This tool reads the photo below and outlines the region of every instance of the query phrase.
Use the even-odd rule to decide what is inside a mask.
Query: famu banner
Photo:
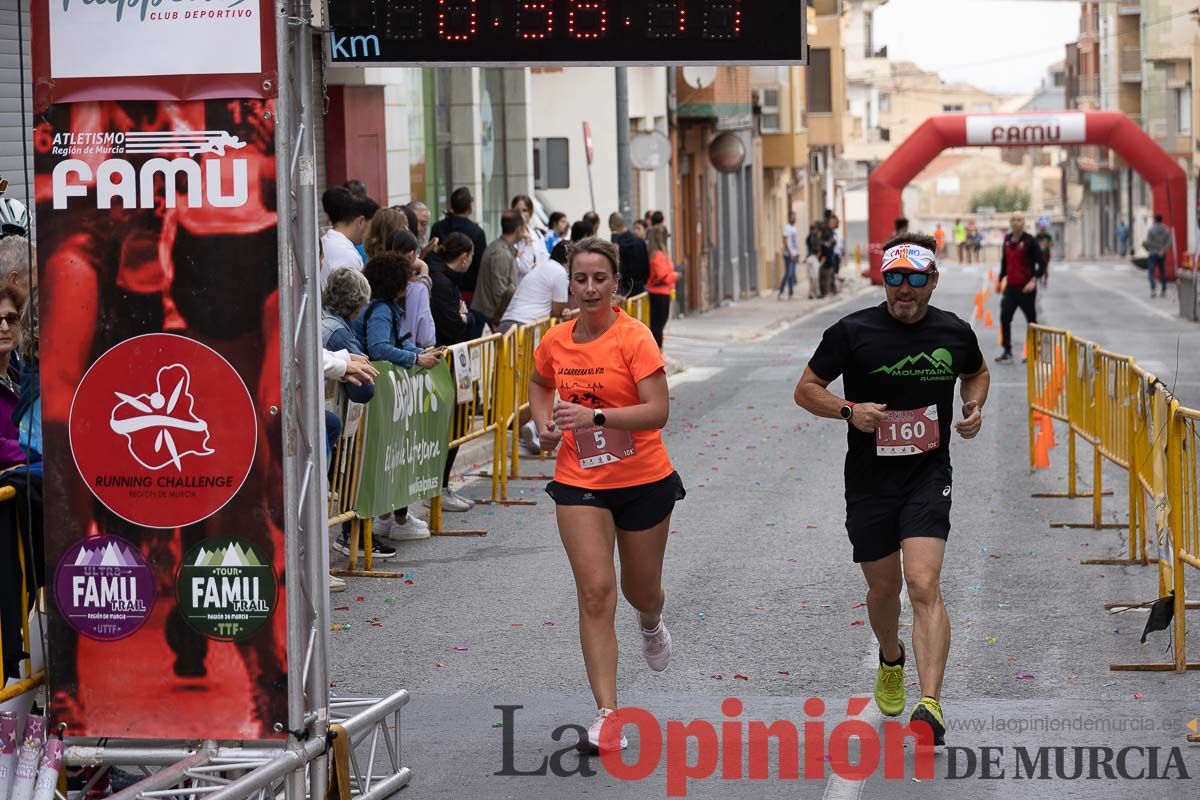
[[[284,592],[276,590],[284,561],[280,387],[274,103],[253,98],[187,102],[124,101],[53,104],[34,119],[45,480],[45,515],[53,719],[77,737],[254,739],[276,737],[275,724],[287,720]]]
[[[446,461],[452,416],[455,405],[455,388],[448,364],[443,361],[431,370],[401,368],[386,362],[373,362],[380,374],[376,380],[376,393],[367,407],[361,477],[354,513],[364,519],[385,514],[433,496],[439,492]]]

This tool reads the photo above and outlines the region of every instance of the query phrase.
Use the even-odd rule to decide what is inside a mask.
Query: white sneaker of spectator
[[[373,521],[372,528],[373,536],[378,537],[385,537],[389,535],[389,532],[393,524],[393,514],[386,514],[376,517]]]
[[[452,512],[466,512],[470,510],[475,506],[475,502],[456,492],[448,487],[443,488],[441,498],[443,511]]]
[[[346,591],[347,585],[345,581],[339,577],[332,575],[329,576],[329,589],[330,593],[334,593]]]
[[[539,438],[536,426],[532,420],[523,425],[520,430],[520,440],[521,446],[526,453],[530,455],[541,455],[541,450]]]
[[[394,541],[418,540],[429,538],[431,534],[428,524],[415,515],[410,507],[406,520],[402,523],[394,521],[388,535]]]

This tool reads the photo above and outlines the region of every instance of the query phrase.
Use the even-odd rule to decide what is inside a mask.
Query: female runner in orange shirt
[[[616,708],[617,640],[615,626],[617,595],[614,546],[620,551],[622,593],[638,613],[644,656],[652,670],[663,671],[671,656],[671,638],[661,618],[665,595],[662,583],[663,561],[673,506],[686,492],[667,455],[660,433],[669,416],[668,386],[661,353],[648,328],[611,304],[619,283],[619,254],[615,245],[593,236],[576,244],[569,260],[570,289],[582,312],[574,321],[553,327],[542,338],[535,355],[535,369],[530,388],[531,407],[543,450],[551,451],[562,441],[554,476],[546,491],[556,503],[558,528],[577,586],[581,643],[588,677],[599,710],[587,734],[591,751],[623,749],[628,743],[611,724],[601,740],[602,723]]]

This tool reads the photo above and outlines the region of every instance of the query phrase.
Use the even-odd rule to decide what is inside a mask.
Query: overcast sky
[[[923,69],[938,72],[947,81],[964,81],[991,91],[1011,93],[1030,92],[1039,86],[1047,66],[1064,58],[1064,45],[1078,38],[1080,3],[1057,0],[891,0],[875,12],[877,46],[887,45],[890,59],[914,62]]]

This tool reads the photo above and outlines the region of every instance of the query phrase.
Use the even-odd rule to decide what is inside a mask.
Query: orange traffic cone
[[[986,294],[982,291],[981,291],[975,295],[975,320],[981,320],[984,315],[984,308],[986,300]]]
[[[1045,415],[1043,429],[1045,443],[1048,451],[1057,447],[1053,423],[1053,419]]]
[[[1028,340],[1025,340],[1023,344],[1023,359],[1028,360]]]
[[[984,319],[984,326],[987,328],[991,328],[994,324],[992,314],[990,310],[989,310],[985,312]]]
[[[1050,468],[1049,450],[1046,434],[1048,419],[1044,414],[1038,414],[1035,418],[1035,426],[1037,430],[1034,443],[1034,465],[1035,469],[1046,469]]]
[[[993,268],[989,268],[987,275],[987,280],[990,285],[994,285],[995,281],[994,272]]]

